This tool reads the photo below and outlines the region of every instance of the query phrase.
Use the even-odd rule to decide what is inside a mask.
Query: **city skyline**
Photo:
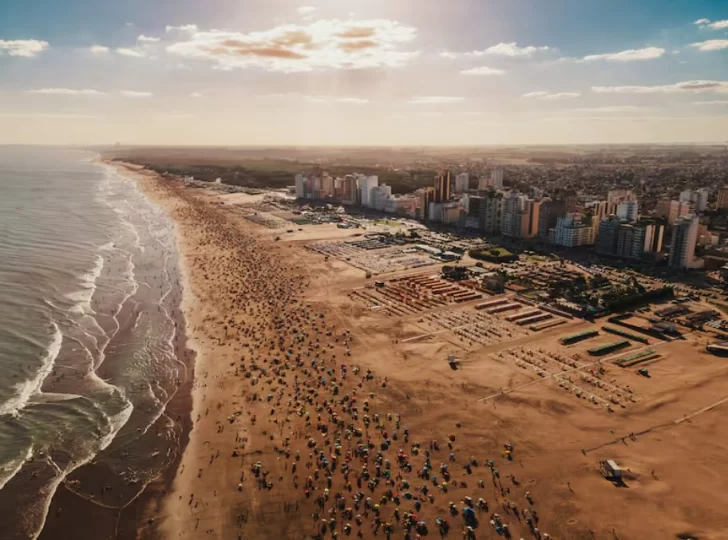
[[[202,9],[194,1],[97,5],[87,0],[74,0],[60,4],[45,1],[7,4],[0,19],[0,143],[78,144],[283,145],[449,145],[718,142],[728,139],[728,81],[724,75],[728,48],[728,11],[721,2],[703,0],[684,5],[667,5],[656,0],[638,3],[619,1],[600,6],[565,0],[546,6],[534,0],[481,2],[462,0],[447,6],[433,0],[418,2],[332,2],[328,1],[214,2]]]

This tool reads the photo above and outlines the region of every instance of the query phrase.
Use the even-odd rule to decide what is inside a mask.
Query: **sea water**
[[[113,168],[97,163],[95,154],[79,150],[0,146],[0,516],[0,538],[36,538],[42,531],[53,496],[63,481],[80,495],[112,507],[123,507],[173,460],[180,433],[176,419],[166,417],[164,408],[188,375],[173,346],[178,328],[180,295],[176,248],[172,226],[162,209],[147,199],[133,181],[117,174]],[[113,491],[99,490],[99,486],[117,486]]]

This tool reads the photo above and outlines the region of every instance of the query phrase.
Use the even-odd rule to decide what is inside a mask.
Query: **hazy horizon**
[[[457,0],[446,5],[436,0],[370,1],[217,0],[201,6],[192,0],[148,4],[139,0],[101,5],[90,0],[44,1],[4,5],[0,29],[0,144],[191,146],[342,147],[445,147],[645,144],[720,144],[728,139],[728,6],[715,0],[670,4],[657,0],[600,3],[563,0],[546,3],[535,0]]]

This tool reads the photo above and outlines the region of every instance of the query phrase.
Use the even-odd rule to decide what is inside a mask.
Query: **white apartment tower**
[[[695,267],[695,248],[697,243],[699,223],[699,218],[695,216],[687,216],[680,219],[675,223],[669,259],[669,267],[677,269],[686,269]]]

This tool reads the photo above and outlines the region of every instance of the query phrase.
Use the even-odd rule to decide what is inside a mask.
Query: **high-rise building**
[[[461,194],[466,192],[469,188],[469,175],[466,171],[462,173],[458,174],[455,180],[455,193]]]
[[[596,240],[596,252],[603,255],[615,255],[617,250],[618,233],[621,220],[615,216],[611,216],[600,222],[598,234]]]
[[[306,198],[307,190],[307,179],[304,175],[299,173],[295,175],[295,183],[296,197],[302,199]]]
[[[418,209],[419,208],[418,214],[418,218],[424,220],[429,219],[429,208],[430,204],[434,203],[435,195],[435,190],[430,187],[426,187],[417,191],[417,195],[419,199]]]
[[[460,218],[460,214],[461,206],[458,202],[451,202],[447,203],[442,203],[442,217],[441,221],[445,224],[453,225],[458,223]]]
[[[542,201],[537,201],[530,199],[524,201],[521,220],[521,225],[520,238],[533,238],[538,235],[539,225],[540,209],[542,205]]]
[[[644,252],[649,253],[658,253],[662,251],[665,228],[664,224],[660,223],[651,223],[646,226],[644,249]]]
[[[435,181],[435,202],[437,203],[448,202],[451,195],[451,170],[443,170],[437,177]]]
[[[495,189],[503,189],[504,183],[504,170],[500,168],[492,169],[490,178],[491,182],[491,186]]]
[[[548,239],[550,229],[556,227],[557,219],[566,213],[563,200],[555,200],[547,199],[542,202],[539,210],[538,229],[538,234],[540,238]]]
[[[637,200],[633,199],[633,200],[624,201],[618,204],[616,212],[617,217],[628,221],[633,222],[638,220],[639,204]]]
[[[345,204],[356,205],[359,201],[359,191],[357,183],[357,178],[352,175],[347,175],[342,182],[342,187],[343,195],[342,202]]]
[[[361,176],[358,181],[360,192],[360,204],[365,207],[371,207],[371,193],[372,189],[378,186],[378,176]]]
[[[662,199],[658,201],[655,213],[656,217],[667,219],[668,224],[672,225],[679,219],[693,212],[694,206],[691,202],[683,202],[676,200]]]
[[[558,218],[556,226],[549,231],[549,240],[552,244],[570,248],[588,245],[591,243],[591,227],[583,223],[576,221],[573,214],[568,214]]]
[[[673,228],[673,234],[669,259],[669,267],[676,269],[687,269],[697,266],[695,258],[695,250],[697,243],[699,220],[696,216],[686,216],[678,220]]]
[[[524,207],[525,196],[519,194],[515,192],[511,192],[504,198],[503,205],[503,209],[501,225],[501,235],[509,237],[519,237],[521,233],[521,222],[523,215],[522,211]]]
[[[679,202],[687,204],[692,204],[696,212],[702,212],[706,210],[708,205],[708,197],[709,193],[706,188],[701,188],[695,191],[691,190],[686,190],[680,193],[679,198]]]
[[[623,223],[618,226],[617,240],[615,255],[627,259],[640,259],[644,253],[645,239],[647,231],[646,225],[626,223]]]
[[[607,201],[611,206],[615,207],[621,203],[629,201],[636,200],[635,194],[630,190],[611,190],[608,192]]]
[[[563,199],[566,213],[576,213],[578,209],[578,198],[576,193],[568,193],[563,196]]]
[[[717,209],[728,209],[728,184],[719,190],[717,200]]]
[[[392,196],[392,187],[385,184],[381,184],[383,185],[374,187],[370,191],[370,195],[369,206],[379,211],[384,211],[386,207],[388,199]]]
[[[322,177],[321,186],[321,198],[331,198],[335,196],[335,179],[327,174]]]

